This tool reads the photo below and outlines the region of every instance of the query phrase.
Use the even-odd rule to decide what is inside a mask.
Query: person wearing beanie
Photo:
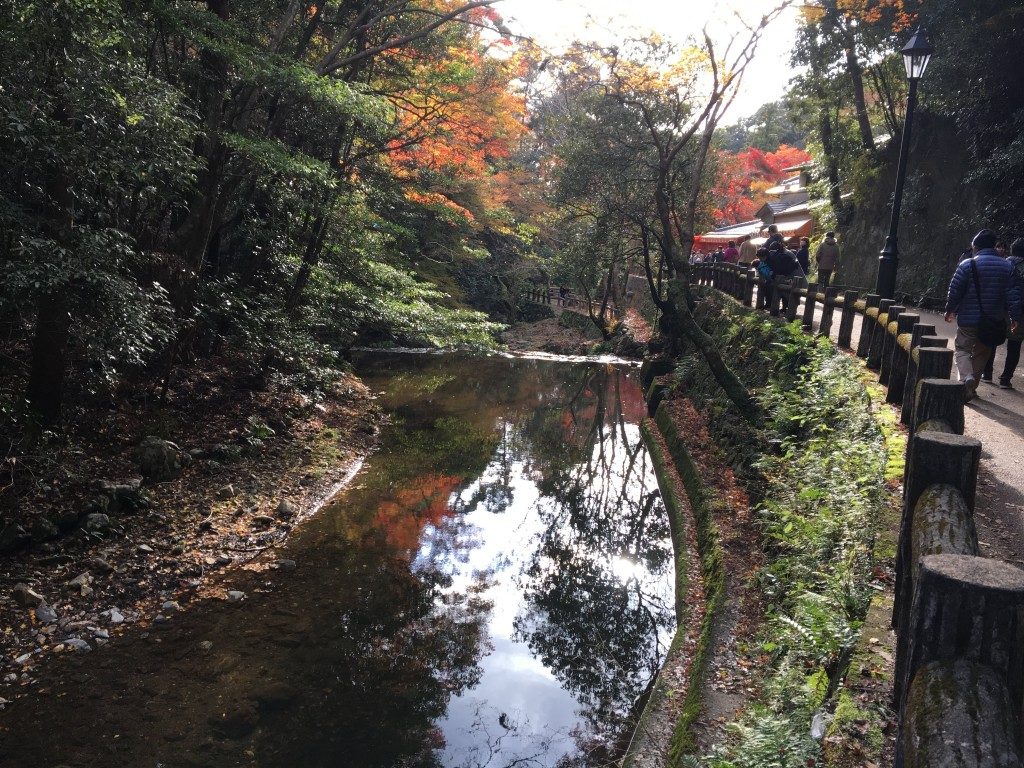
[[[1013,277],[1014,270],[1009,261],[1000,257],[995,248],[998,238],[992,230],[984,229],[977,234],[972,242],[973,257],[960,263],[950,283],[945,310],[945,322],[957,322],[954,358],[960,381],[965,384],[967,402],[976,397],[978,384],[992,350],[1005,340],[1008,332],[1015,333],[1021,318],[1021,287]],[[1004,319],[1008,316],[1010,320],[1009,327]]]

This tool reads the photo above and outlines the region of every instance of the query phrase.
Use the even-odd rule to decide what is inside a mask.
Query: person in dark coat
[[[1024,340],[1024,323],[1019,323],[1015,331],[1010,331],[1006,343],[1007,350],[1002,373],[999,379],[999,386],[1003,389],[1013,389],[1012,379],[1020,360],[1022,344]],[[1008,261],[1013,269],[1012,279],[1016,284],[1022,300],[1022,311],[1024,311],[1024,238],[1019,238],[1010,245]],[[994,362],[994,352],[990,357],[981,380],[993,384]]]
[[[796,258],[805,275],[810,274],[810,259],[809,254],[810,240],[804,236],[800,241],[800,246],[796,254]]]
[[[983,320],[997,321],[1010,316],[1010,332],[1016,332],[1021,316],[1021,288],[1013,278],[1013,268],[1009,262],[999,256],[995,249],[997,238],[994,232],[984,229],[977,234],[972,243],[974,257],[964,261],[958,266],[949,286],[945,318],[946,322],[957,321],[957,334],[955,340],[955,361],[960,380],[966,385],[968,401],[975,397],[980,378],[993,348],[984,344],[979,337],[979,326]]]
[[[772,271],[774,279],[786,278],[804,274],[794,253],[786,248],[781,239],[774,241],[770,241],[768,247],[767,263]],[[780,295],[783,313],[787,310],[789,301],[787,296]],[[771,306],[771,312],[775,314],[775,308]]]

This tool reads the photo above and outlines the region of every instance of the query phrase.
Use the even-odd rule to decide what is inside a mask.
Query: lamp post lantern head
[[[934,49],[928,40],[927,33],[923,26],[919,25],[915,32],[902,51],[908,79],[914,81],[922,78],[927,68]]]

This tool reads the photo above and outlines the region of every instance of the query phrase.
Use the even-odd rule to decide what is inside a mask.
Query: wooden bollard
[[[932,662],[965,660],[990,667],[1008,687],[1013,719],[1019,718],[1024,690],[1024,571],[1005,562],[976,556],[944,554],[925,556],[920,562],[909,627],[905,631],[910,633],[907,666],[899,685],[901,692],[906,692],[919,669]],[[904,702],[898,698],[900,712]]]
[[[803,284],[803,280],[796,277],[790,278],[789,292],[788,294],[789,300],[785,316],[788,323],[795,321],[798,313]]]
[[[856,305],[859,295],[857,291],[852,291],[848,290],[843,292],[843,304],[838,335],[838,346],[842,349],[851,349],[852,336],[854,320],[856,315]]]
[[[774,277],[768,281],[766,288],[766,293],[767,297],[769,314],[774,317],[779,315],[781,278]]]
[[[835,300],[838,293],[838,289],[833,287],[827,287],[824,292],[824,299],[822,305],[822,316],[819,328],[819,335],[829,338],[831,334],[831,329],[833,322],[835,306]]]
[[[920,315],[903,312],[896,321],[894,341],[887,370],[887,391],[886,402],[893,404],[901,404],[904,397],[907,373],[912,345],[912,329],[919,324]]]
[[[865,310],[857,347],[857,356],[865,360],[869,353],[871,337],[875,323],[874,321],[878,314],[881,297],[875,294],[867,294],[865,297]]]
[[[909,426],[911,435],[915,434],[926,422],[938,420],[947,423],[954,434],[963,435],[965,430],[964,401],[965,386],[960,382],[947,379],[924,379],[918,381],[913,413]]]
[[[817,298],[818,284],[812,283],[808,285],[801,326],[803,331],[810,333],[813,329],[813,320]]]
[[[944,337],[924,336],[920,340],[920,345],[911,351],[906,380],[901,416],[902,423],[909,425],[914,409],[918,381],[927,378],[949,378],[953,363],[953,351],[945,348],[947,341]]]
[[[896,304],[890,299],[884,299],[880,302],[879,311],[876,320],[872,325],[872,333],[867,360],[867,368],[877,371],[881,368],[882,351],[889,319],[889,311]]]
[[[910,645],[910,633],[906,631],[910,621],[914,590],[921,558],[938,554],[979,555],[979,545],[973,515],[958,488],[946,483],[928,486],[920,496],[915,506],[909,532],[909,558],[896,586],[899,611],[894,616],[893,624],[897,633],[895,681],[902,681],[906,670]],[[897,687],[897,701],[902,691]]]
[[[922,666],[914,677],[907,696],[897,751],[896,765],[906,768],[1021,768],[1020,730],[1014,715],[1010,691],[997,672],[987,666],[960,660],[933,662]]]
[[[893,615],[893,626],[895,627],[905,606],[900,605],[904,591],[901,587],[909,577],[910,535],[913,525],[913,517],[919,498],[930,486],[945,484],[956,488],[962,496],[968,508],[973,512],[976,498],[978,471],[981,453],[981,443],[977,440],[961,436],[934,432],[920,432],[911,439],[908,447],[904,478],[904,494],[896,559],[896,590]]]
[[[895,305],[888,311],[888,318],[883,330],[881,355],[879,365],[879,379],[880,383],[887,386],[889,381],[889,371],[893,350],[897,336],[895,327],[899,319],[906,310],[903,306]]]

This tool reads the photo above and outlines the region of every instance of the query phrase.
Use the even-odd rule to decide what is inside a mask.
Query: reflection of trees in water
[[[664,573],[673,565],[667,521],[647,454],[635,429],[627,429],[619,375],[599,371],[586,381],[559,420],[546,418],[532,445],[561,446],[561,450],[533,454],[543,499],[539,512],[546,527],[522,578],[528,608],[516,619],[516,631],[580,703],[598,743],[613,741],[636,701],[656,674],[664,654],[659,635],[674,626],[671,596],[666,594]],[[570,436],[576,451],[564,450]]]
[[[572,734],[584,755],[573,764],[594,764],[607,757],[631,710],[658,670],[663,653],[659,637],[673,626],[672,596],[665,593],[665,571],[673,566],[666,518],[647,455],[634,426],[645,408],[638,386],[619,371],[607,368],[517,364],[506,368],[500,362],[450,383],[442,383],[435,396],[461,415],[458,420],[437,419],[435,431],[412,439],[416,463],[469,479],[475,474],[460,471],[488,456],[487,470],[468,494],[451,493],[445,515],[431,515],[430,549],[419,553],[416,568],[439,569],[460,557],[470,544],[458,513],[481,506],[494,514],[506,512],[512,504],[514,483],[524,466],[544,497],[538,511],[545,526],[521,579],[527,605],[514,624],[518,635],[578,700],[589,725]],[[480,709],[474,725],[478,747],[458,762],[467,768],[550,765],[554,754],[562,753],[567,734],[528,735],[515,719],[498,722],[502,712]],[[497,446],[475,439],[465,443],[459,437],[493,430],[497,424]],[[400,765],[431,765],[423,754]],[[466,458],[450,463],[438,457],[453,454]],[[558,750],[551,750],[554,738],[562,739]]]
[[[472,721],[462,730],[472,744],[460,758],[453,768],[540,768],[551,765],[552,755],[563,753],[571,735],[567,733],[540,725],[536,728],[527,715],[517,712],[507,712],[496,706],[477,701]]]
[[[476,685],[482,672],[479,662],[486,650],[490,604],[482,597],[479,583],[459,591],[449,590],[449,576],[428,566],[412,570],[405,552],[392,547],[385,531],[364,531],[360,539],[325,547],[301,570],[312,578],[338,569],[344,578],[295,584],[296,592],[281,595],[303,603],[301,616],[316,618],[293,627],[271,614],[269,639],[255,663],[303,693],[294,706],[265,716],[253,745],[260,765],[285,767],[343,765],[439,768],[436,751],[442,742],[435,723],[447,711],[449,700]]]

